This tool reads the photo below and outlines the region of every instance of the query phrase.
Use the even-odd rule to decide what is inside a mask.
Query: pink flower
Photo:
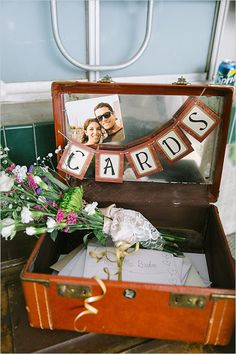
[[[77,220],[77,214],[73,212],[69,212],[67,216],[66,224],[67,223],[69,225],[71,225],[76,224]]]
[[[32,209],[40,210],[40,211],[44,210],[42,206],[38,205],[36,205],[32,207],[34,208]]]
[[[62,230],[67,233],[69,232],[69,227],[67,227]]]
[[[61,209],[59,209],[56,216],[56,221],[59,223],[64,219],[65,215],[64,216],[64,211]]]
[[[30,175],[26,176],[28,177],[28,181],[30,185],[33,189],[37,189],[38,187],[37,183],[35,182],[33,177]]]
[[[58,208],[58,204],[53,201],[52,206],[56,208],[57,206]]]
[[[15,169],[16,165],[15,164],[11,164],[10,166],[6,168],[6,171],[13,171]]]

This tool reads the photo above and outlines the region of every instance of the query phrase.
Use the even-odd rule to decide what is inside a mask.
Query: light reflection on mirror
[[[127,144],[132,143],[137,139],[142,138],[160,129],[171,120],[176,112],[187,99],[187,96],[138,95],[118,95],[119,107],[115,104],[113,106],[120,110],[117,115],[117,123],[123,126],[125,137],[118,141],[110,142],[114,147]],[[159,155],[160,160],[163,167],[163,171],[144,177],[137,179],[135,176],[131,167],[127,161],[125,161],[124,172],[124,181],[133,181],[171,183],[198,183],[207,184],[212,183],[212,178],[216,162],[216,150],[217,152],[218,136],[220,125],[202,142],[198,141],[185,132],[184,133],[192,144],[194,151],[180,160],[171,165],[167,162]],[[65,94],[64,99],[65,104],[66,136],[70,139],[77,137],[77,141],[80,141],[83,131],[83,121],[88,114],[90,118],[97,118],[94,111],[95,103],[100,101],[105,102],[112,95],[106,95],[102,94],[98,95],[72,94],[74,95]],[[223,102],[223,97],[209,97],[203,96],[199,98],[210,108],[221,117]],[[79,109],[78,103],[83,101],[92,106],[86,112]],[[104,111],[98,109],[100,119]],[[104,136],[110,135],[105,131]],[[73,111],[70,107],[74,106]],[[103,117],[104,122],[107,119]]]

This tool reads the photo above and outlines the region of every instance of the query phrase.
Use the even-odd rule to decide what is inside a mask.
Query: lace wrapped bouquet
[[[47,232],[52,239],[55,240],[59,230],[68,233],[75,232],[81,230],[88,230],[82,237],[85,245],[90,238],[95,236],[102,245],[106,245],[108,240],[112,239],[116,247],[125,250],[134,245],[139,244],[145,248],[163,250],[178,256],[182,254],[178,246],[178,241],[182,241],[184,238],[180,236],[158,231],[143,215],[136,211],[120,208],[116,208],[115,204],[103,209],[98,209],[98,203],[93,201],[89,203],[83,199],[83,190],[82,186],[73,187],[68,185],[66,180],[62,183],[62,179],[57,176],[55,171],[51,171],[48,166],[36,164],[30,167],[15,165],[9,160],[6,152],[1,149],[1,161],[0,184],[2,218],[0,226],[1,236],[7,240],[11,239],[17,235],[17,231],[24,230],[28,236],[38,236],[43,233]]]

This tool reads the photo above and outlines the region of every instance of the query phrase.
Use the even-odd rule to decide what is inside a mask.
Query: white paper
[[[71,276],[75,276],[79,277],[83,276],[84,266],[86,252],[84,248],[81,248],[77,253],[66,265],[66,266],[62,268],[58,274],[58,275]]]
[[[200,277],[203,281],[206,287],[210,286],[211,282],[209,278],[209,276],[207,264],[205,254],[193,253],[184,253],[184,255],[188,258]]]
[[[86,254],[86,249],[82,249],[78,258],[77,257],[77,261],[74,265],[72,270],[69,275],[72,276],[83,277],[84,275],[84,269]]]
[[[183,257],[175,257],[169,253],[155,250],[139,249],[138,251],[125,257],[122,269],[122,281],[128,281],[161,284],[166,284],[196,286],[205,287],[211,284],[208,273],[206,259],[204,254],[185,253]],[[118,280],[118,269],[116,261],[115,247],[103,247],[95,240],[91,240],[86,250],[84,246],[79,246],[69,254],[62,257],[53,267],[53,269],[60,269],[58,275],[74,276],[81,277],[90,278],[96,275],[101,279],[108,279],[106,269],[109,269],[110,280]],[[106,252],[106,256],[104,256],[97,262],[98,258],[91,257],[90,251],[99,256],[102,252]]]
[[[206,285],[203,281],[194,267],[195,266],[191,266],[191,268],[187,276],[185,283],[186,286],[193,286],[206,287]]]

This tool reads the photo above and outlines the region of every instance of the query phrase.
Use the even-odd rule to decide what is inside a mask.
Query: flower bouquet
[[[83,186],[70,186],[67,179],[62,179],[53,168],[48,167],[44,160],[40,163],[38,162],[29,167],[16,165],[9,160],[7,152],[2,149],[0,151],[1,160],[0,183],[1,205],[2,214],[0,228],[1,232],[1,236],[7,240],[16,236],[17,231],[24,230],[27,235],[37,237],[44,233],[48,233],[49,237],[55,240],[59,231],[70,233],[81,230],[87,230],[84,236],[83,232],[83,242],[86,244],[90,238],[95,236],[102,245],[106,245],[107,241],[111,238],[119,252],[119,262],[123,259],[129,247],[139,244],[145,248],[163,250],[171,253],[177,256],[182,255],[177,243],[178,241],[182,241],[184,237],[163,232],[159,232],[143,215],[136,211],[118,208],[114,204],[104,209],[99,209],[96,201],[89,203],[83,199]],[[46,160],[51,161],[52,154],[48,154]]]

